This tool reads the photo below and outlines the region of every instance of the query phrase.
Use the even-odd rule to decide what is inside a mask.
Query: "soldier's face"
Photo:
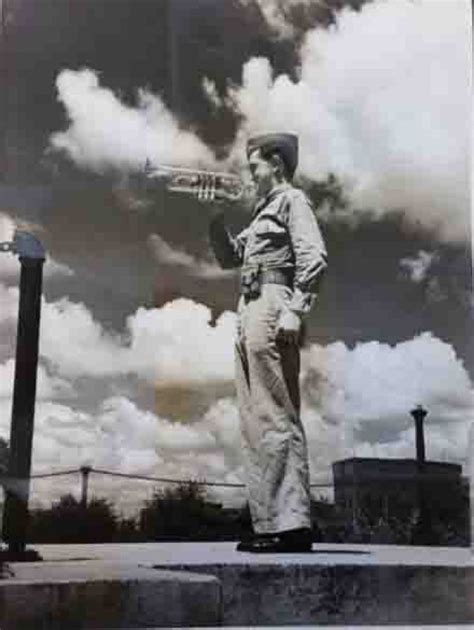
[[[256,193],[259,198],[269,193],[273,187],[275,182],[274,167],[266,160],[262,157],[259,150],[257,149],[250,154],[248,162],[251,176],[256,188]]]

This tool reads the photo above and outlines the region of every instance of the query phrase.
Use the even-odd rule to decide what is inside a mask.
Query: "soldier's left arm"
[[[293,295],[288,307],[292,311],[301,316],[308,314],[317,296],[321,280],[327,267],[327,250],[315,216],[311,202],[303,191],[294,189],[289,196],[288,215],[288,229],[295,258],[294,287]]]

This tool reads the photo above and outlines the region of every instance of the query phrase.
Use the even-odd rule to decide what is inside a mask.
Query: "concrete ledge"
[[[184,549],[162,563],[155,563],[154,567],[205,572],[220,578],[223,591],[223,626],[322,624],[326,625],[417,624],[474,624],[474,561],[468,549],[393,547],[362,545],[313,545],[313,554],[261,555],[232,553],[229,548],[214,548],[205,561],[202,550],[195,549],[194,558],[188,549],[188,561],[184,556]]]
[[[204,570],[220,579],[223,589],[223,625],[233,626],[323,624],[341,625],[402,624],[474,624],[474,570],[440,567],[352,566],[314,566],[293,564],[280,566],[259,564],[246,566],[210,565]],[[190,570],[190,564],[175,568]]]
[[[4,630],[68,630],[98,628],[120,628],[214,626],[220,624],[221,610],[221,589],[218,579],[210,575],[154,569],[127,564],[113,564],[100,561],[52,562],[12,564],[14,576],[0,581],[0,627]]]
[[[222,616],[220,622],[213,624],[191,620],[194,625],[221,625],[237,627],[264,626],[331,625],[335,626],[390,625],[432,625],[469,624],[474,628],[474,558],[469,549],[454,548],[377,546],[367,545],[314,545],[312,554],[288,554],[258,555],[235,552],[235,543],[146,543],[148,544],[45,546],[36,547],[44,558],[57,561],[76,558],[111,560],[117,558],[162,570],[183,571],[212,576],[220,581],[222,591]]]

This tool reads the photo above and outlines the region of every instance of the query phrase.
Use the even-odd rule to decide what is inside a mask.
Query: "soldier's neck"
[[[254,217],[258,214],[260,210],[264,207],[277,195],[291,187],[291,183],[285,180],[279,182],[276,182],[267,194],[257,199],[252,215]]]

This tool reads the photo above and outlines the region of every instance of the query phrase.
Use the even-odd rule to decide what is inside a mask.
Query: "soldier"
[[[306,438],[300,417],[299,373],[300,367],[300,343],[304,318],[312,307],[320,280],[327,265],[326,249],[309,200],[302,190],[293,187],[291,183],[297,164],[298,138],[290,134],[267,134],[249,139],[247,147],[248,162],[257,197],[250,224],[234,238],[228,233],[220,212],[211,220],[210,231],[211,244],[219,264],[224,268],[241,266],[241,294],[239,302],[236,347],[236,383],[247,488],[254,535],[250,540],[242,540],[237,546],[237,550],[261,553],[310,551],[312,543],[310,513],[309,473]]]

